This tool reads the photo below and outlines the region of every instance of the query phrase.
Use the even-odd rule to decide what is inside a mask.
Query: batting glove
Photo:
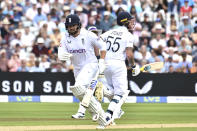
[[[62,49],[64,48],[59,47],[58,50],[58,59],[62,61],[66,61],[70,60],[70,59],[73,55],[67,52],[64,52],[66,51]]]
[[[99,74],[104,74],[104,71],[106,67],[104,59],[99,59],[98,63],[99,69]]]
[[[136,76],[140,74],[140,69],[139,65],[135,65],[133,66],[132,67],[132,76]]]

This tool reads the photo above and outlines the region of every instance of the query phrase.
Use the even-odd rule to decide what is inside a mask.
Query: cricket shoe
[[[110,116],[107,115],[107,112],[106,115],[106,119],[105,117],[106,121],[106,122],[97,126],[96,129],[99,130],[103,130],[108,126],[112,124],[112,120]]]
[[[102,82],[98,82],[96,86],[95,92],[94,92],[96,99],[100,102],[102,102],[103,98],[103,86]]]
[[[121,108],[119,112],[117,112],[117,115],[113,118],[116,119],[120,119],[121,117],[125,112],[124,112]]]
[[[79,112],[74,115],[72,115],[72,118],[77,119],[84,119],[85,118],[85,114],[80,112]]]

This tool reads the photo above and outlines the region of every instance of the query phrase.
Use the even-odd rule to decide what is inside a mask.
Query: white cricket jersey
[[[95,46],[101,50],[106,50],[106,45],[103,41],[102,39],[101,39],[95,34],[83,28],[80,30],[80,34],[76,37],[74,37],[70,35],[67,33],[63,37],[60,43],[60,47],[64,49],[65,51],[66,52],[71,53],[73,56],[71,60],[73,65],[74,65],[74,69],[80,70],[85,64],[92,63],[96,63],[98,62],[94,52],[94,46]]]
[[[129,32],[127,28],[123,26],[121,26],[115,29],[111,29],[113,30],[108,31],[101,35],[101,38],[106,42],[107,46],[107,53],[105,58],[106,62],[108,60],[119,60],[124,61],[126,58],[126,47],[133,47],[133,43],[134,39],[133,35]]]

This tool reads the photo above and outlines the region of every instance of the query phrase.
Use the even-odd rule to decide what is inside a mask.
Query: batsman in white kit
[[[104,60],[106,53],[106,44],[97,36],[93,33],[85,29],[81,28],[81,23],[79,17],[75,14],[71,14],[66,17],[66,19],[65,26],[68,33],[64,35],[64,36],[61,41],[58,50],[58,58],[62,61],[72,60],[71,61],[74,67],[74,72],[75,82],[74,86],[70,86],[70,89],[75,96],[81,101],[82,101],[84,95],[85,95],[87,87],[89,86],[92,80],[92,78],[94,78],[97,73],[98,70],[102,74],[105,68],[105,64]],[[106,126],[109,124],[110,120],[106,120],[106,115],[100,104],[95,98],[96,97],[91,97],[90,102],[90,103],[87,109],[92,115],[95,114],[99,114],[98,123],[99,125]],[[94,46],[95,46],[100,49],[100,58],[98,61],[97,59],[94,52]]]
[[[112,87],[113,92],[113,96],[106,112],[107,118],[107,120],[112,120],[112,122],[120,110],[122,105],[126,100],[130,91],[128,89],[127,70],[125,62],[126,57],[132,66],[132,74],[133,76],[137,76],[140,72],[140,70],[139,66],[135,63],[133,55],[133,46],[134,36],[127,30],[131,28],[131,27],[134,28],[135,26],[135,18],[132,16],[127,12],[120,12],[117,17],[117,23],[119,26],[118,28],[108,31],[101,35],[101,38],[106,42],[107,46],[107,53],[105,58],[106,68],[104,72],[107,82],[110,87]]]
[[[113,94],[113,88],[109,87],[105,78],[104,74],[99,74],[98,79],[97,77],[98,82],[96,86],[95,96],[98,101],[101,102],[102,102],[104,96],[110,100],[111,101]],[[72,115],[72,118],[77,119],[84,119],[85,117],[86,108],[83,106],[82,105],[80,101],[78,110],[76,114]],[[98,36],[100,36],[100,35],[102,31],[98,29],[94,26],[90,26],[88,29],[88,31],[90,31],[94,33]],[[100,56],[99,49],[95,48],[95,55],[97,56],[97,60]],[[117,119],[121,117],[124,113],[124,111],[120,110],[122,111],[118,112],[120,114],[117,114]],[[96,117],[97,119],[98,117],[96,113],[92,118],[93,121],[96,121]]]
[[[72,115],[72,118],[77,119],[84,119],[85,117],[86,108],[83,106],[82,105],[80,101],[78,110],[76,114]],[[102,32],[102,30],[96,29],[98,28],[94,26],[90,26],[88,29],[88,31],[90,31],[94,33],[99,37],[100,37],[100,35]],[[97,58],[98,60],[100,56],[99,49],[95,47],[94,47],[94,51]],[[99,81],[96,86],[98,86],[96,88],[99,86],[104,86],[100,84],[103,84],[101,83],[100,83],[100,79],[104,79],[103,78],[103,75],[100,75],[98,77],[98,81]],[[95,121],[94,117],[95,117],[94,115],[93,120],[94,121]],[[102,96],[99,98],[102,99]],[[103,100],[98,100],[101,101]],[[100,77],[102,76],[102,78]]]

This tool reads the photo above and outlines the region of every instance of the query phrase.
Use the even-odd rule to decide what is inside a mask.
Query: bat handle
[[[140,70],[142,73],[144,71],[144,67],[141,67]]]

